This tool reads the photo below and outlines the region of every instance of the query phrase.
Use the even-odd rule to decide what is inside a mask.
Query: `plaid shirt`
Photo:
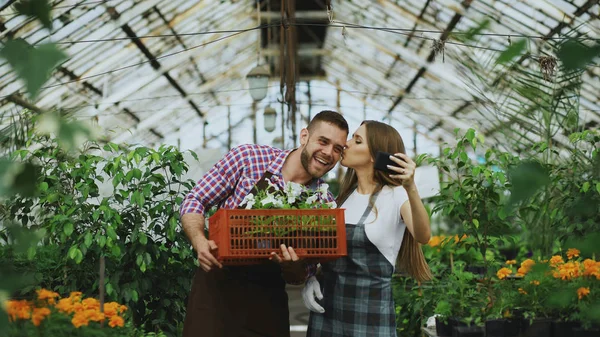
[[[284,180],[281,171],[285,160],[292,150],[282,150],[268,146],[246,144],[234,148],[228,153],[207,172],[187,195],[180,208],[180,215],[188,213],[203,213],[214,205],[224,201],[221,208],[232,209],[237,208],[241,202],[267,170],[273,174],[271,180],[283,190]],[[322,178],[308,183],[307,187],[316,188],[323,182]],[[333,195],[329,192],[326,202],[334,201]]]
[[[284,181],[281,171],[285,160],[292,150],[282,150],[267,146],[247,144],[232,149],[204,175],[187,195],[180,208],[180,215],[188,213],[197,213],[204,214],[205,210],[224,200],[221,208],[232,209],[237,208],[241,202],[267,170],[273,174],[271,181],[279,186],[283,191]],[[317,267],[313,264],[307,264],[307,277],[315,275]],[[317,188],[323,182],[321,178],[306,185],[312,188]],[[329,191],[326,202],[331,202],[335,200],[333,196]]]

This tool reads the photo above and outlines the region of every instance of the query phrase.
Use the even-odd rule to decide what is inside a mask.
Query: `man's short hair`
[[[347,133],[349,133],[349,127],[347,122],[343,116],[339,113],[335,111],[329,110],[323,110],[314,116],[311,120],[307,127],[308,131],[313,131],[316,125],[320,122],[325,122],[330,123],[338,127]]]

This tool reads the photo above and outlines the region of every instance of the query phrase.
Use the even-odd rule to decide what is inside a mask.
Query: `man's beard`
[[[306,172],[308,172],[312,177],[312,173],[309,170],[309,163],[310,157],[306,148],[306,147],[302,150],[301,155],[301,163]],[[313,176],[313,178],[317,178],[315,177]]]

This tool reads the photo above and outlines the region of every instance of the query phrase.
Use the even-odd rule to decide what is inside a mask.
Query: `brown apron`
[[[281,268],[276,262],[267,261],[263,264],[248,266],[225,266],[221,269],[216,268],[206,273],[202,268],[198,268],[193,281],[192,288],[188,300],[183,330],[183,337],[290,337],[288,300]],[[272,176],[271,172],[266,172],[253,188],[251,193],[255,194],[259,190],[266,189],[270,186],[266,180]]]

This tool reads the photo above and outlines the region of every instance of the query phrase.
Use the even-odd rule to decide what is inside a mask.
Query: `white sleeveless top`
[[[365,222],[365,228],[366,236],[395,268],[397,258],[402,242],[406,226],[400,215],[400,208],[404,202],[408,201],[408,196],[405,190],[402,186],[392,187],[388,186],[384,186],[377,198],[374,209],[367,218]],[[340,207],[345,209],[345,222],[349,224],[357,224],[364,212],[365,208],[369,201],[370,194],[365,195],[360,194],[355,190]]]

